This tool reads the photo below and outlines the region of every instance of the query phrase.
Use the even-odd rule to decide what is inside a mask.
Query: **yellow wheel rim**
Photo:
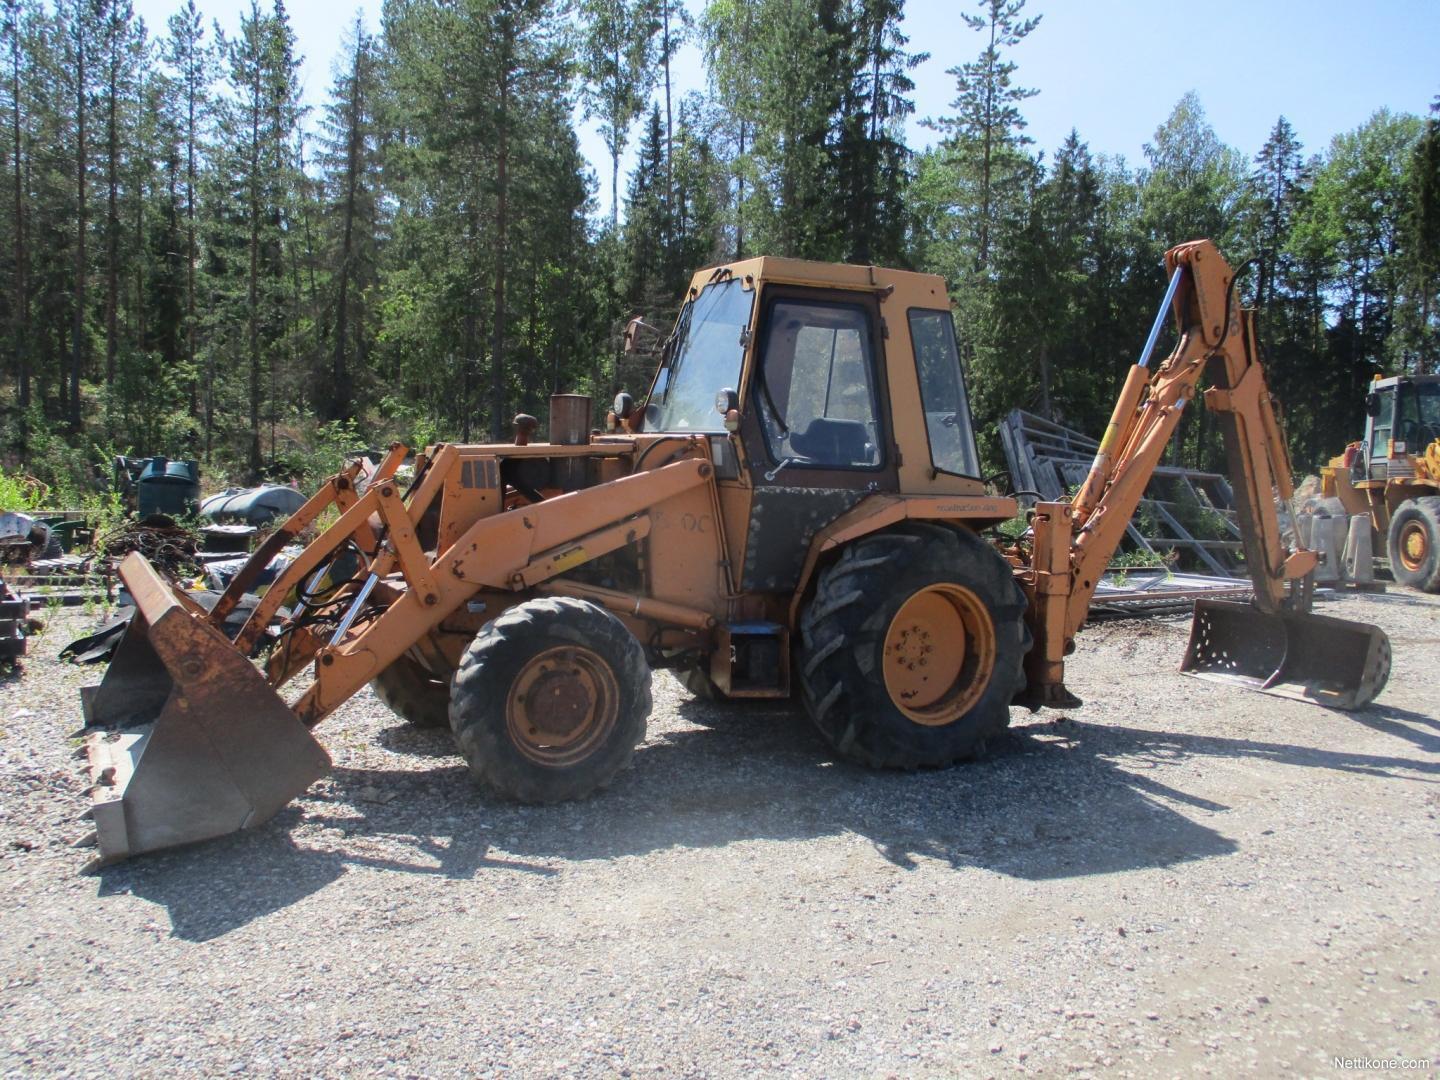
[[[1429,553],[1429,538],[1428,531],[1422,522],[1412,521],[1403,526],[1399,539],[1400,559],[1405,568],[1411,572],[1418,572],[1423,568]]]
[[[513,744],[522,755],[541,766],[560,767],[571,765],[589,756],[616,727],[619,711],[619,687],[610,666],[595,652],[579,646],[562,646],[543,651],[524,665],[511,684],[506,703],[507,730]]]
[[[893,704],[910,720],[926,726],[944,726],[969,713],[987,689],[995,670],[996,642],[994,623],[987,606],[971,590],[959,585],[939,583],[917,591],[904,602],[891,621],[884,640],[882,668],[887,691]]]

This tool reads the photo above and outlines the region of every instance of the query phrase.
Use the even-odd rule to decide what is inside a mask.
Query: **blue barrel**
[[[138,511],[141,519],[157,513],[177,517],[196,513],[199,503],[199,467],[196,461],[171,460],[164,457],[151,457],[145,464],[138,481]]]

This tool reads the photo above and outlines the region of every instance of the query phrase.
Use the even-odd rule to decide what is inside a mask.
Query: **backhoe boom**
[[[1317,564],[1316,552],[1287,546],[1281,534],[1276,500],[1288,503],[1293,494],[1289,456],[1260,359],[1253,313],[1235,303],[1234,272],[1212,242],[1201,239],[1172,248],[1165,257],[1171,283],[1144,352],[1130,370],[1092,466],[1073,503],[1039,503],[1035,509],[1032,565],[1022,579],[1031,599],[1036,644],[1030,658],[1029,703],[1066,706],[1076,702],[1063,686],[1063,661],[1087,617],[1093,596],[1187,407],[1194,401],[1202,376],[1210,383],[1203,396],[1206,407],[1217,414],[1223,435],[1247,570],[1254,586],[1254,608],[1265,615],[1302,614],[1309,609],[1309,576]],[[1149,369],[1149,358],[1167,310],[1172,313],[1180,336],[1174,350],[1156,370]],[[1282,646],[1280,662],[1260,679],[1268,690],[1286,681],[1276,678],[1287,659]]]

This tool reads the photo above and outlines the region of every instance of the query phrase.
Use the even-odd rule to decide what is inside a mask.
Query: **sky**
[[[1039,27],[1009,54],[1018,66],[1014,82],[1039,92],[1021,105],[1035,147],[1050,156],[1074,127],[1093,152],[1123,156],[1133,165],[1143,163],[1143,147],[1185,92],[1195,90],[1220,140],[1253,157],[1281,114],[1288,118],[1308,153],[1320,153],[1335,135],[1355,129],[1381,108],[1423,114],[1440,93],[1440,0],[1210,0],[1206,3],[1164,3],[1153,0],[1028,0],[1024,15],[1042,17]],[[955,82],[945,71],[978,55],[982,38],[965,26],[958,13],[976,6],[951,0],[908,0],[903,30],[910,38],[910,49],[932,54],[914,73],[916,112],[907,132],[912,148],[928,146],[936,137],[919,120],[947,114]],[[371,30],[378,29],[381,0],[367,0],[343,16],[338,4],[292,0],[286,5],[305,61],[301,74],[306,101],[318,111],[330,85],[332,64],[356,10],[362,11]],[[596,173],[598,215],[609,217],[609,159],[593,124],[581,126],[581,145]],[[676,94],[706,89],[699,51],[687,46],[674,65]],[[250,0],[196,0],[204,16],[233,31]],[[180,0],[136,0],[135,8],[158,37]],[[640,129],[637,124],[623,168],[631,161]],[[704,0],[687,0],[697,15]]]

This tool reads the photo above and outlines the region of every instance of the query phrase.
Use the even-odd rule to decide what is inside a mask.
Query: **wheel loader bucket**
[[[329,769],[329,756],[248,659],[197,608],[184,602],[140,554],[131,554],[119,571],[137,607],[101,684],[81,690],[88,737],[86,747],[93,784],[92,818],[101,862],[185,844],[260,825]]]
[[[1215,600],[1197,600],[1191,634],[1181,671],[1199,678],[1238,685],[1280,696],[1347,710],[1364,707],[1378,695],[1389,677],[1391,654],[1389,639],[1379,627],[1320,615],[1285,612],[1269,614],[1246,603]]]

